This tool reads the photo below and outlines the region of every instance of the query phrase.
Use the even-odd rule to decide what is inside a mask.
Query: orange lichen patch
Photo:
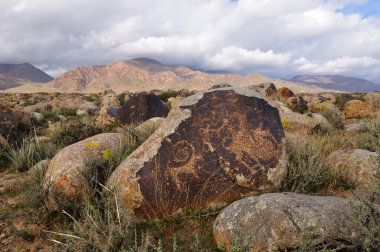
[[[91,147],[95,148],[99,148],[100,147],[100,143],[98,142],[85,142],[87,143],[83,143],[83,146],[87,148]]]
[[[354,101],[349,101],[346,105],[344,111],[346,118],[362,118],[368,116],[370,113],[370,108],[368,104],[362,101],[358,100],[352,100]]]
[[[125,206],[129,206],[133,205],[134,198],[132,194],[133,193],[125,193],[124,198],[124,200]]]
[[[69,187],[68,189],[67,187],[66,193],[67,197],[71,199],[79,198],[81,194],[80,193],[77,189],[78,188],[73,187]]]
[[[218,233],[217,232],[214,236],[214,237],[216,244],[218,244],[219,247],[223,247],[228,251],[230,251],[231,245],[231,238],[222,234]]]
[[[68,182],[69,180],[68,181],[68,177],[69,176],[65,175],[61,177],[60,177],[56,183],[56,187],[64,188]]]

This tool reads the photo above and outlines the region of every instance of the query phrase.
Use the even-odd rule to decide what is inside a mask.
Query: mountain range
[[[351,77],[340,75],[299,75],[292,78],[291,81],[302,83],[309,85],[319,86],[318,87],[331,89],[348,92],[363,92],[380,91],[380,86],[370,81],[364,79]]]
[[[133,92],[153,90],[181,89],[198,90],[205,90],[215,85],[227,83],[233,86],[247,86],[256,85],[265,82],[273,82],[277,87],[285,86],[298,93],[302,92],[313,93],[327,91],[325,89],[314,86],[310,86],[281,79],[275,79],[262,75],[253,73],[244,76],[237,74],[225,72],[211,73],[199,70],[194,70],[184,66],[174,66],[166,65],[152,59],[146,58],[139,58],[126,61],[118,61],[106,65],[83,67],[78,67],[63,74],[54,80],[42,85],[35,85],[29,84],[7,90],[6,92],[36,92],[97,93],[106,90],[111,89],[117,93],[128,91]]]
[[[272,78],[259,74],[254,73],[246,75],[240,75],[235,73],[218,71],[214,72],[209,72],[193,69],[183,66],[176,66],[166,65],[150,58],[137,58],[127,61],[119,61],[104,65],[83,67],[78,67],[67,72],[54,79],[39,69],[27,63],[15,65],[9,64],[0,64],[0,89],[7,89],[3,92],[31,93],[36,92],[92,93],[96,93],[111,89],[118,93],[128,91],[132,92],[174,89],[204,90],[216,85],[228,83],[233,86],[250,86],[272,81],[277,87],[285,86],[297,93],[318,93],[330,91],[360,92],[380,91],[380,86],[364,79],[350,77],[338,75],[298,75],[289,80]]]
[[[54,79],[41,70],[28,63],[23,63],[21,64],[0,64],[0,90],[8,89],[30,83],[45,83]]]

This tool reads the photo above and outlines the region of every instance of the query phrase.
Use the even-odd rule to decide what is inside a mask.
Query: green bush
[[[102,133],[102,129],[95,126],[94,122],[89,122],[75,121],[77,122],[62,123],[58,126],[55,129],[51,134],[51,141],[55,144],[59,146],[64,147],[80,141],[92,136]]]
[[[288,106],[293,112],[297,112],[302,114],[308,111],[308,107],[307,102],[302,98],[304,97],[301,96],[297,97],[293,97],[288,105]]]
[[[25,177],[22,181],[22,192],[24,192],[25,199],[28,204],[28,206],[32,207],[33,209],[37,209],[43,206],[46,198],[46,191],[42,189],[45,179],[45,174],[47,170],[48,166],[47,164],[44,164],[40,165],[35,169],[28,171],[28,176]]]
[[[319,112],[319,113],[324,116],[327,120],[334,128],[339,129],[344,129],[344,123],[343,119],[340,114],[336,111],[331,109],[325,109]]]
[[[333,175],[330,171],[324,164],[324,157],[318,145],[311,141],[307,142],[305,145],[299,146],[287,140],[287,173],[283,181],[281,188],[282,191],[290,191],[298,193],[318,193],[329,189],[336,181]]]
[[[344,106],[346,103],[347,102],[351,100],[360,100],[365,101],[362,94],[355,94],[345,93],[341,93],[336,96],[336,106],[342,111],[344,110]]]
[[[76,110],[71,108],[62,107],[54,110],[53,110],[50,108],[40,111],[44,116],[45,119],[48,120],[53,120],[53,121],[57,120],[59,115],[66,116],[76,116]]]

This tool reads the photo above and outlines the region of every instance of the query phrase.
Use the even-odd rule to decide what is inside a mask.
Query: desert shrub
[[[184,90],[167,90],[158,92],[157,94],[162,101],[166,103],[166,101],[167,103],[169,98],[174,97],[180,96],[183,97],[187,97],[194,94],[196,92],[183,89]]]
[[[27,203],[27,205],[33,208],[33,209],[37,209],[43,206],[46,196],[46,191],[43,190],[42,187],[44,183],[45,174],[48,167],[47,163],[46,165],[42,165],[38,167],[35,169],[28,171],[28,176],[25,177],[22,181],[22,192],[24,192],[24,198]]]
[[[302,96],[298,96],[300,97],[295,97],[291,99],[291,101],[288,105],[288,106],[293,112],[297,112],[302,114],[308,111],[308,107],[307,103],[303,98]]]
[[[92,136],[102,133],[102,129],[97,127],[96,127],[94,123],[90,122],[75,121],[75,122],[66,123],[62,123],[58,126],[55,129],[51,134],[51,141],[55,144],[59,146],[64,147],[80,141]]]
[[[319,113],[324,116],[327,120],[334,128],[339,129],[344,129],[344,123],[343,119],[337,111],[329,109],[325,109],[319,112]]]
[[[6,139],[7,139],[10,144],[15,145],[19,145],[22,143],[23,139],[29,136],[33,131],[33,127],[30,125],[20,121],[16,123],[18,124],[13,125],[9,124],[2,124],[0,121],[0,135],[1,135]]]
[[[336,106],[342,111],[344,110],[344,106],[346,103],[347,102],[351,100],[360,100],[364,101],[363,95],[361,94],[355,94],[345,93],[341,93],[336,96]]]
[[[380,210],[378,206],[375,202],[376,198],[378,199],[380,195],[380,190],[374,192],[371,196],[363,198],[358,198],[358,200],[351,202],[351,208],[352,210],[350,214],[352,218],[351,218],[358,230],[356,238],[352,239],[351,243],[356,245],[357,251],[380,251]]]
[[[50,144],[45,144],[40,142],[36,139],[28,140],[23,141],[20,146],[14,146],[8,143],[8,141],[4,138],[0,139],[2,145],[4,145],[5,155],[10,162],[10,167],[15,170],[21,172],[27,171],[36,164],[40,161],[46,159],[51,158],[55,155],[56,150],[54,146]]]
[[[97,105],[100,105],[100,100],[99,96],[93,95],[86,95],[85,97],[84,95],[82,99],[86,101],[93,102]]]
[[[290,191],[300,193],[316,193],[324,191],[333,186],[336,181],[333,175],[330,171],[324,164],[324,156],[318,145],[311,141],[302,146],[297,145],[287,140],[287,173],[283,181],[281,188],[282,191]]]
[[[62,107],[54,110],[52,110],[48,108],[44,110],[41,111],[41,112],[44,116],[46,120],[53,120],[53,121],[57,120],[59,115],[66,116],[75,116],[76,114],[76,110],[71,108]]]
[[[320,124],[318,124],[314,126],[310,131],[311,134],[316,135],[325,135],[332,132],[332,127],[328,125]]]
[[[169,98],[178,96],[179,94],[180,96],[180,92],[179,91],[171,90],[167,90],[162,92],[158,95],[159,97],[163,102],[167,102]]]

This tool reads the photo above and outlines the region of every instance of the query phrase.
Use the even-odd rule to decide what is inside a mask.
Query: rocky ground
[[[270,82],[248,88],[231,88],[227,85],[195,94],[186,90],[115,94],[111,91],[95,94],[0,94],[0,251],[330,251],[380,251],[380,214],[379,210],[380,168],[379,162],[380,110],[380,93],[349,93],[294,94],[288,87],[277,88]]]

